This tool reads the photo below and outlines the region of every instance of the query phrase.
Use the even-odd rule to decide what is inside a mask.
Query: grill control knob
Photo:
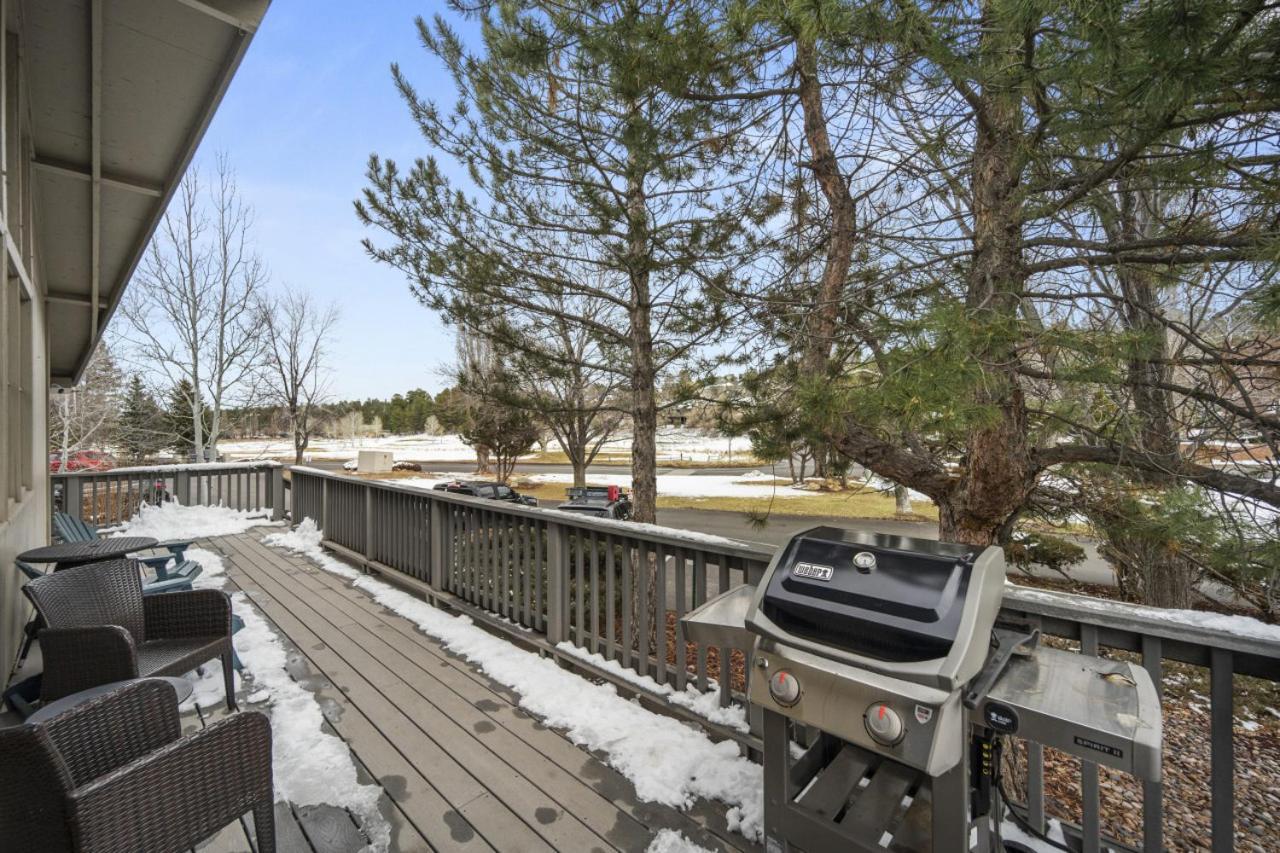
[[[769,688],[772,698],[780,704],[786,706],[794,705],[800,699],[800,685],[795,676],[786,670],[779,670],[770,677]]]
[[[875,741],[884,745],[893,745],[899,742],[904,734],[904,725],[901,716],[885,703],[876,703],[868,708],[864,715],[865,724],[868,732]]]

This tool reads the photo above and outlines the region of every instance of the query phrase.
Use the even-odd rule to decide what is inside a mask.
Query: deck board
[[[323,691],[337,704],[329,723],[351,748],[360,765],[384,787],[393,812],[422,849],[511,850],[643,850],[659,828],[673,828],[710,850],[758,849],[724,827],[723,809],[703,803],[686,813],[640,801],[625,778],[557,732],[543,726],[516,706],[514,695],[450,653],[408,621],[388,611],[338,577],[318,569],[299,557],[265,546],[254,533],[211,540],[212,547],[225,555],[229,578],[306,658],[306,665],[333,688]]]

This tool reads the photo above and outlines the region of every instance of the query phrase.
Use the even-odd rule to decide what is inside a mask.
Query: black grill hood
[[[868,533],[823,526],[795,534],[781,554],[759,603],[764,616],[784,631],[822,645],[887,662],[915,662],[945,658],[949,654],[960,626],[978,548],[916,538]],[[874,556],[874,568],[858,568],[854,556],[864,554]],[[871,559],[862,555],[860,562],[869,563]]]

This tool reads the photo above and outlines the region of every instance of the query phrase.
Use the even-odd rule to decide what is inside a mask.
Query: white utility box
[[[357,467],[358,473],[384,473],[391,472],[393,468],[393,455],[391,451],[375,450],[359,450]]]

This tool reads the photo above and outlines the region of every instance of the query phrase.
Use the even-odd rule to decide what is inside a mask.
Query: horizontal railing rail
[[[551,645],[567,643],[676,688],[718,689],[721,705],[742,699],[748,651],[686,643],[678,618],[724,589],[758,581],[775,552],[772,547],[654,526],[592,518],[297,467],[291,468],[292,518],[295,523],[311,517],[324,532],[325,544],[376,569],[404,575],[428,590],[443,594],[545,637]],[[1280,681],[1280,642],[1261,634],[1253,636],[1166,611],[1012,586],[1006,590],[1003,616],[1037,624],[1045,635],[1078,647],[1082,653],[1134,654],[1160,687],[1166,661],[1207,668],[1210,691],[1209,731],[1212,850],[1234,849],[1234,678],[1238,675]],[[1118,842],[1104,830],[1098,766],[1080,761],[1080,821],[1075,826],[1085,851],[1098,851],[1104,845],[1164,850],[1162,784],[1143,784],[1142,837]],[[1020,744],[1027,765],[1021,807],[1033,828],[1043,832],[1048,820],[1044,749],[1025,742]]]
[[[187,505],[221,505],[240,510],[267,510],[278,520],[285,517],[286,495],[283,480],[284,467],[278,463],[261,461],[240,463],[214,463],[136,467],[57,473],[50,475],[53,508],[99,526],[119,524],[132,517],[143,503],[155,504],[171,500]]]

